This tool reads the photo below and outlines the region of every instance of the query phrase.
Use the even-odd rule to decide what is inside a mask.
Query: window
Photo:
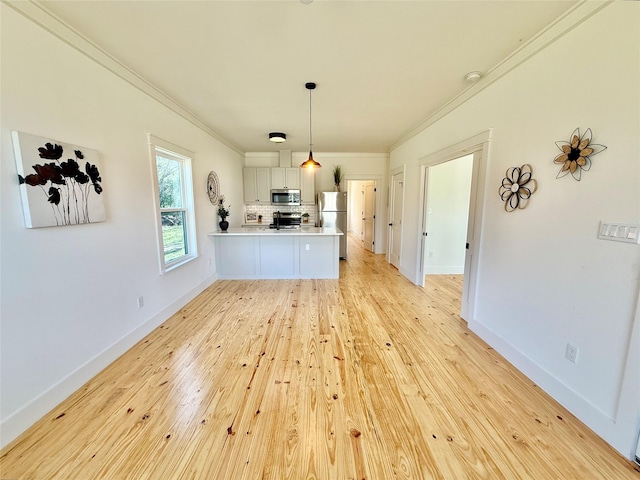
[[[197,257],[195,237],[195,230],[191,165],[191,153],[154,137],[150,135],[149,140],[153,166],[158,235],[159,257],[161,274],[166,272]]]

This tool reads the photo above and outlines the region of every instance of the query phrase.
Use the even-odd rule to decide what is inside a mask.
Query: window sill
[[[186,256],[177,261],[170,264],[163,267],[161,271],[161,275],[163,275],[177,268],[198,258],[197,255],[192,255],[190,256]]]

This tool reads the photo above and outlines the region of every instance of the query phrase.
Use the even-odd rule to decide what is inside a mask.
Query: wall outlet
[[[144,298],[143,296],[139,296],[137,299],[137,301],[138,309],[139,309],[143,308],[144,304]]]
[[[570,343],[567,343],[566,348],[565,355],[566,359],[567,359],[573,363],[577,363],[578,348]]]

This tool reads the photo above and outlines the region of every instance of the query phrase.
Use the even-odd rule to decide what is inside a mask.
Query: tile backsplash
[[[263,215],[262,223],[267,224],[272,223],[273,215],[274,211],[309,213],[309,224],[315,224],[316,210],[315,205],[287,206],[277,206],[261,204],[246,204],[244,207],[244,212],[254,212],[258,215]]]

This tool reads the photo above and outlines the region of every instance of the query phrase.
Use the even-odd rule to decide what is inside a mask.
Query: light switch
[[[601,222],[600,227],[599,237],[601,238],[608,235],[608,231],[610,226],[608,223]]]
[[[624,224],[600,221],[598,236],[599,239],[616,241],[629,243],[640,244],[640,225],[634,224]]]

